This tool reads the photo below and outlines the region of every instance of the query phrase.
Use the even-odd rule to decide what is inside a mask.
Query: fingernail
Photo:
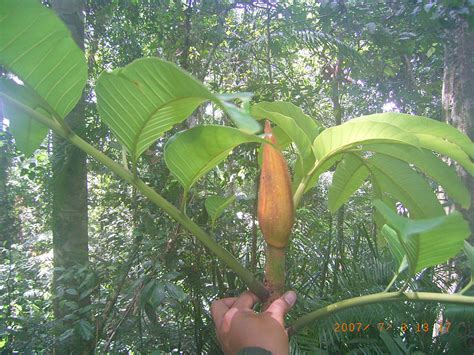
[[[296,293],[293,291],[287,291],[283,296],[284,300],[291,306],[293,306],[295,304],[297,297]]]

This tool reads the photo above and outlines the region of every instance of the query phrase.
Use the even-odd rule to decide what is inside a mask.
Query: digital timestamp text
[[[420,333],[428,333],[436,330],[440,333],[448,333],[451,327],[452,323],[448,321],[444,323],[436,323],[432,324],[425,322],[411,324],[403,322],[399,324],[395,324],[383,321],[378,323],[348,322],[349,323],[343,322],[342,323],[336,322],[333,327],[334,332],[351,333],[359,333],[368,331],[372,329],[377,329],[380,331],[394,331]]]

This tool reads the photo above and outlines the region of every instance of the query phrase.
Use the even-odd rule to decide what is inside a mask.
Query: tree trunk
[[[53,232],[54,272],[53,277],[54,311],[55,317],[58,322],[58,335],[74,329],[71,335],[56,345],[55,353],[83,353],[87,347],[87,343],[94,334],[90,321],[88,313],[78,312],[82,308],[91,303],[89,297],[80,297],[81,291],[79,287],[87,274],[88,256],[87,176],[86,154],[60,137],[56,135],[53,139],[53,155],[52,159],[53,179]],[[74,39],[80,48],[84,50],[84,13],[85,5],[83,0],[51,0],[52,7],[70,30]],[[66,123],[78,134],[83,135],[85,128],[85,95],[66,118]]]
[[[446,42],[442,99],[444,115],[446,122],[456,127],[462,132],[474,140],[474,37],[474,30],[469,30],[467,20],[458,17],[454,27],[446,32],[447,37]],[[458,173],[469,190],[471,195],[471,207],[466,210],[462,210],[464,217],[469,223],[472,231],[474,228],[474,178],[467,173],[464,169],[458,167]],[[471,242],[474,242],[473,237],[471,234]]]

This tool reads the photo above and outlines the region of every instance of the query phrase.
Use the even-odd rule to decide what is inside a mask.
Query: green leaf
[[[390,124],[374,122],[356,122],[352,120],[341,125],[329,128],[322,132],[315,140],[313,144],[317,159],[321,162],[337,154],[343,153],[350,149],[359,148],[365,144],[382,143],[391,143],[408,144],[417,147],[419,144],[418,139],[413,135],[405,131]]]
[[[452,214],[428,219],[414,220],[402,217],[393,212],[389,207],[380,200],[375,200],[374,204],[376,208],[384,217],[388,225],[394,229],[398,234],[407,258],[411,273],[413,274],[420,271],[425,268],[430,267],[445,262],[450,258],[456,255],[462,248],[465,240],[470,234],[469,226],[460,213],[456,211]]]
[[[69,288],[68,290],[67,288],[65,292],[68,294],[73,296],[77,296],[78,295],[78,291],[77,290],[73,288]]]
[[[398,273],[401,273],[408,265],[404,249],[402,244],[396,231],[387,225],[386,224],[382,227],[381,232],[387,243],[390,251],[397,263]]]
[[[398,159],[382,154],[376,154],[368,159],[367,159],[373,179],[376,180],[382,191],[389,194],[394,198],[400,201],[410,212],[411,217],[416,218],[422,218],[439,216],[445,213],[429,184],[415,171],[406,163]]]
[[[10,120],[10,128],[15,140],[17,148],[24,153],[27,157],[32,155],[33,153],[40,145],[46,137],[49,130],[47,127],[30,118],[24,111],[18,109],[12,105],[4,104],[3,108],[4,112],[4,116]],[[10,80],[1,77],[0,82],[0,91],[8,96],[12,97],[33,109],[39,111],[49,116],[50,114],[45,111],[44,107],[47,107],[39,96],[26,86],[19,85]]]
[[[158,282],[155,282],[148,299],[148,303],[154,308],[155,308],[160,305],[163,301],[166,295],[166,290],[163,283],[156,281]]]
[[[319,176],[324,172],[327,171],[334,165],[343,158],[344,154],[337,154],[323,161],[324,162],[317,163],[315,170],[310,174],[309,179],[307,183],[305,188],[305,192],[309,190],[317,184],[319,180]],[[298,182],[294,181],[293,191],[297,188],[297,183]]]
[[[329,206],[329,210],[333,213],[358,189],[369,175],[369,171],[365,165],[362,158],[353,154],[345,154],[343,160],[338,164],[335,172],[328,192]]]
[[[471,202],[469,192],[459,177],[454,169],[450,167],[437,157],[431,152],[425,149],[418,149],[411,146],[398,144],[394,145],[390,144],[375,144],[364,146],[364,150],[381,153],[404,161],[408,163],[413,164],[421,171],[429,176],[441,185],[448,194],[448,195],[465,208],[469,208]]]
[[[474,164],[470,161],[469,157],[474,158],[474,145],[469,138],[454,127],[445,123],[424,117],[398,113],[384,113],[358,117],[349,122],[373,122],[390,124],[398,127],[414,135],[419,139],[420,147],[435,151],[448,156],[456,160],[474,176]]]
[[[209,125],[207,126],[197,126],[191,129],[177,133],[166,143],[164,156],[166,164],[172,173],[183,186],[186,192],[201,177],[212,169],[226,158],[233,148],[243,143],[256,142],[265,144],[265,140],[254,135],[248,134],[234,128],[222,126]]]
[[[186,294],[183,289],[183,288],[170,282],[166,282],[165,286],[170,296],[171,297],[178,301],[182,301],[186,298]]]
[[[286,103],[279,103],[280,105],[272,105],[266,101],[252,106],[252,115],[261,119],[267,119],[273,122],[282,129],[295,145],[298,150],[299,157],[298,161],[301,165],[298,170],[301,171],[305,174],[314,166],[315,158],[312,150],[311,141],[305,131],[298,125],[296,120],[292,117],[276,111],[278,109],[282,106],[284,113],[288,114],[288,105],[282,105]]]
[[[151,280],[147,283],[146,283],[141,291],[140,296],[140,307],[142,307],[149,301],[158,282],[155,280]]]
[[[76,325],[75,329],[76,328],[78,333],[81,338],[82,339],[86,341],[92,339],[94,335],[94,328],[90,322],[86,320],[82,319],[80,319]]]
[[[457,161],[461,165],[472,175],[474,175],[474,165],[471,161],[470,157],[459,146],[454,143],[448,142],[429,135],[417,134],[421,147],[434,151],[449,157]]]
[[[208,197],[205,202],[205,207],[211,219],[212,226],[214,226],[216,221],[228,206],[234,202],[237,196],[231,196],[226,198],[217,195],[213,195]]]
[[[366,144],[383,143],[394,143],[418,146],[418,139],[414,136],[394,126],[385,123],[369,122],[353,122],[353,120],[341,125],[329,128],[318,135],[313,144],[313,150],[316,154],[317,162],[310,174],[304,191],[306,191],[315,186],[318,181],[319,175],[330,168],[343,157],[338,156],[351,150],[358,151]]]
[[[80,98],[87,79],[87,66],[83,53],[73,40],[68,29],[53,11],[41,5],[40,1],[32,0],[3,0],[0,9],[0,63],[21,78],[22,81],[41,96],[62,119],[73,109]]]
[[[258,122],[253,119],[247,106],[243,103],[244,107],[240,108],[230,102],[219,100],[219,94],[214,100],[215,103],[224,109],[224,111],[228,114],[230,118],[238,128],[247,133],[256,133],[261,131],[261,127]]]
[[[266,101],[255,104],[251,108],[251,113],[256,117],[262,119],[266,118],[271,119],[268,115],[272,116],[272,113],[277,113],[289,117],[294,120],[297,125],[309,139],[312,143],[324,128],[319,122],[304,113],[301,108],[289,102],[264,102]]]
[[[405,344],[400,338],[400,336],[395,333],[389,334],[389,332],[385,331],[380,331],[379,334],[380,337],[386,346],[390,354],[391,355],[410,354],[411,352],[412,351],[408,350]]]
[[[466,322],[463,324],[473,324],[474,320],[474,306],[465,305],[459,304],[446,304],[445,308],[444,315],[446,319],[450,320],[452,324],[451,327],[454,327],[458,324],[462,324],[462,322]]]
[[[134,162],[140,155],[165,132],[189,117],[198,106],[207,101],[213,101],[223,108],[238,127],[251,133],[261,130],[260,126],[248,113],[231,103],[222,101],[198,81],[172,63],[155,58],[145,58],[134,61],[124,68],[102,73],[97,82],[96,90],[99,112],[102,118],[129,152]]]

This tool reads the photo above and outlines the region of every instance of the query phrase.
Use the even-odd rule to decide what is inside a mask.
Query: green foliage
[[[402,248],[407,259],[411,274],[418,272],[425,268],[439,264],[458,254],[463,247],[464,241],[470,234],[469,226],[458,211],[448,215],[430,219],[416,220],[411,220],[400,216],[395,213],[381,201],[377,200],[374,205],[386,220],[388,225],[396,231],[398,235],[397,239],[392,236],[392,232],[385,230],[385,234],[390,236],[386,239],[392,244],[392,249],[396,259],[401,264],[400,258]]]
[[[34,0],[28,0],[20,2],[12,0],[3,0],[0,12],[0,24],[2,31],[0,38],[0,62],[17,75],[49,105],[60,118],[64,118],[73,108],[79,100],[87,79],[87,68],[82,51],[78,48],[65,25],[56,16],[51,10],[45,8],[38,2]]]
[[[184,187],[186,193],[193,184],[201,177],[212,169],[218,164],[227,158],[232,149],[243,143],[254,142],[264,143],[264,140],[256,136],[245,133],[235,128],[220,126],[200,126],[178,133],[169,140],[166,146],[164,155],[167,166]]]
[[[382,290],[390,280],[394,262],[377,242],[371,211],[371,194],[385,201],[376,203],[384,233],[400,272],[407,265],[415,279],[407,278],[411,290],[452,293],[452,276],[460,272],[444,262],[458,254],[469,231],[465,221],[457,213],[445,216],[433,192],[433,183],[441,184],[451,199],[467,208],[470,204],[469,192],[455,173],[439,156],[451,157],[473,174],[474,146],[469,139],[448,125],[418,116],[392,113],[364,116],[324,130],[322,125],[331,126],[337,66],[344,80],[338,83],[347,118],[379,111],[388,98],[405,111],[436,116],[436,98],[430,100],[442,82],[433,69],[441,66],[440,43],[409,32],[419,24],[406,14],[419,5],[393,3],[372,7],[364,0],[355,7],[354,2],[280,3],[261,10],[258,4],[236,4],[229,2],[194,2],[186,7],[179,2],[95,2],[89,3],[87,53],[92,82],[106,68],[97,81],[95,96],[89,91],[87,137],[118,162],[124,145],[134,164],[133,175],[77,138],[75,142],[128,181],[119,181],[99,164],[91,161],[89,176],[91,235],[90,246],[91,270],[68,270],[71,280],[84,276],[77,286],[62,290],[65,301],[60,306],[73,309],[73,318],[52,321],[51,296],[26,295],[25,289],[48,290],[50,279],[35,279],[36,270],[47,265],[31,256],[51,250],[51,238],[34,246],[21,240],[19,249],[3,250],[1,296],[7,316],[0,319],[11,330],[2,336],[4,347],[18,351],[42,351],[77,334],[85,341],[94,338],[101,317],[112,303],[98,351],[147,353],[151,350],[217,353],[218,348],[208,310],[211,299],[237,293],[246,286],[233,271],[251,277],[239,264],[251,267],[261,277],[263,244],[257,238],[254,205],[258,169],[253,144],[264,141],[254,134],[261,129],[255,119],[269,119],[293,171],[297,219],[288,261],[288,274],[300,300],[290,320],[336,301]],[[79,99],[86,80],[85,60],[60,21],[37,1],[18,2],[3,0],[0,7],[0,63],[24,82],[22,86],[2,77],[1,94],[17,147],[28,156],[39,146],[48,129],[30,118],[27,109],[32,108],[47,125],[55,118],[59,123]],[[451,350],[440,337],[425,339],[417,333],[401,339],[396,333],[336,334],[333,329],[334,322],[382,319],[395,322],[434,320],[442,309],[437,306],[404,304],[387,307],[375,306],[359,307],[334,315],[305,329],[292,339],[292,353],[377,352]],[[26,238],[32,240],[40,233],[34,222],[48,231],[48,171],[37,158],[48,154],[43,150],[29,161],[14,161],[14,169],[30,182],[14,192]],[[190,234],[203,235],[208,227],[205,207],[211,218],[212,236],[205,240],[221,259],[216,261]],[[345,204],[345,223],[338,224],[326,209],[326,192],[330,212]],[[90,297],[94,306],[86,310],[66,297]],[[415,222],[394,214],[395,202],[401,202]],[[183,185],[186,214],[179,213],[167,200],[178,203]],[[83,312],[95,312],[98,324],[74,317]],[[198,125],[177,133],[191,114]],[[222,213],[235,199],[236,193],[243,197],[233,208],[233,213]],[[254,91],[254,102],[248,93],[216,95],[212,92]],[[121,144],[117,144],[106,127],[98,122],[97,112]],[[70,137],[61,125],[51,124],[56,132]],[[332,182],[328,190],[327,178],[335,165]],[[472,254],[467,243],[464,248],[472,265]],[[59,330],[59,337],[51,338],[53,326]],[[225,269],[230,255],[236,263]],[[169,220],[169,210],[181,225]],[[418,79],[407,84],[410,72]],[[237,128],[225,126],[229,118]],[[185,71],[170,62],[179,62]],[[152,202],[140,195],[153,196]],[[337,240],[342,229],[344,240]],[[161,195],[153,194],[152,185]]]
[[[9,105],[4,108],[4,113],[6,117],[13,117],[11,128],[12,133],[14,136],[17,147],[28,157],[32,155],[34,151],[38,148],[45,138],[49,130],[48,128],[32,119],[22,111]],[[35,92],[28,88],[28,87],[16,84],[13,81],[2,78],[0,80],[0,90],[6,93],[24,103],[28,106],[42,113],[47,114],[42,107],[44,107],[42,101]]]
[[[213,195],[208,197],[205,202],[205,207],[211,219],[211,225],[214,227],[217,219],[220,217],[226,208],[230,205],[236,200],[236,196],[230,196],[226,198],[217,195]]]
[[[276,124],[297,147],[299,155],[299,159],[295,170],[304,175],[308,173],[314,164],[315,159],[312,150],[311,143],[316,137],[322,129],[321,125],[316,121],[307,115],[305,115],[301,109],[287,102],[277,102],[273,103],[267,102],[262,102],[252,106],[252,114],[261,119],[267,119]]]
[[[333,177],[331,185],[328,192],[329,206],[330,211],[333,213],[343,204],[347,201],[352,194],[357,190],[369,175],[369,171],[362,158],[355,154],[347,153],[338,164]]]
[[[253,133],[259,130],[259,126],[247,114],[230,103],[225,102],[210,92],[206,87],[173,64],[154,58],[145,58],[136,61],[122,69],[117,69],[111,73],[105,72],[98,79],[96,90],[99,113],[131,155],[133,161],[137,160],[142,153],[165,132],[177,124],[188,118],[199,105],[208,100],[215,102],[223,108],[238,127],[247,132]]]

